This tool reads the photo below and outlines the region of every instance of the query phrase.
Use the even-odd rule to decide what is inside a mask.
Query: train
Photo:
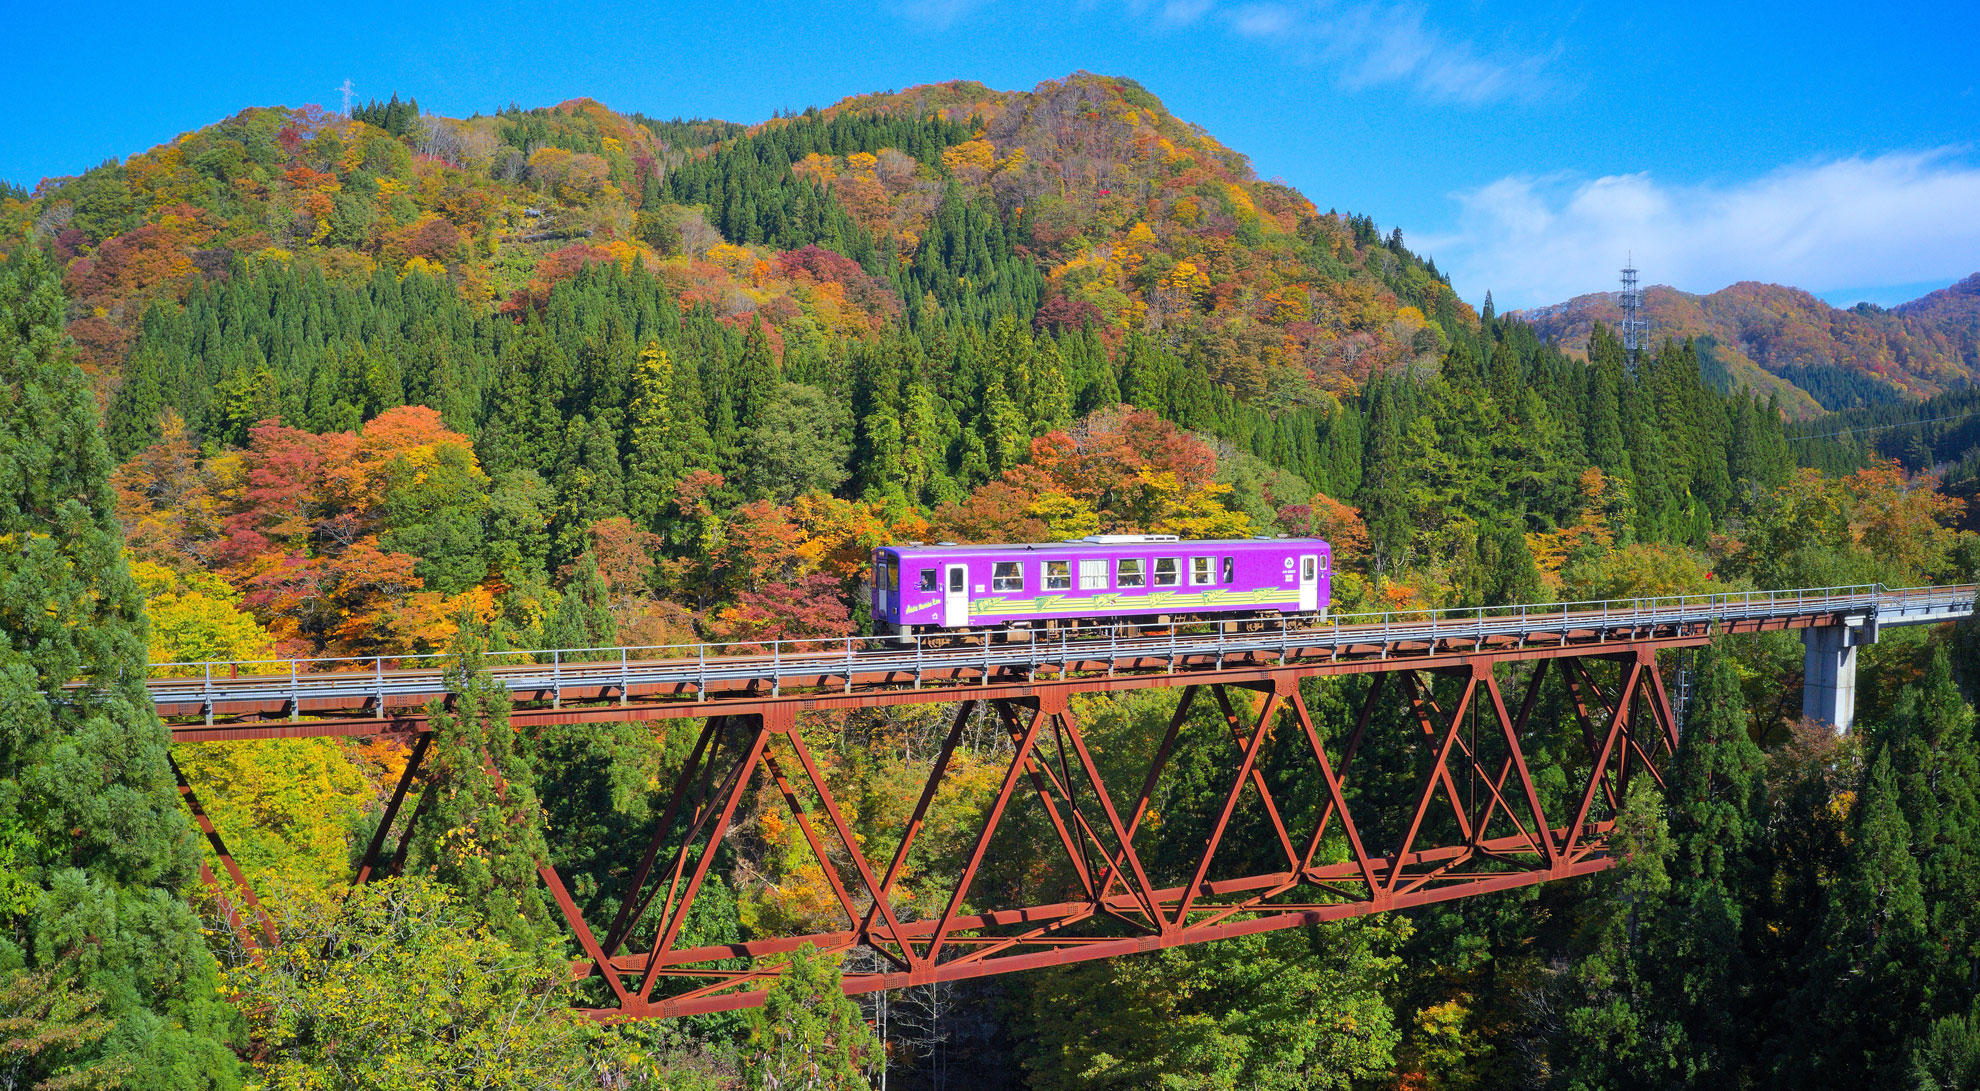
[[[1114,623],[1137,626],[1160,626],[1196,621],[1243,622],[1286,617],[1324,618],[1330,603],[1331,548],[1323,539],[1280,537],[1183,541],[1174,535],[1110,534],[1046,543],[985,544],[911,543],[875,549],[868,583],[873,634],[911,641],[919,634],[957,633]]]

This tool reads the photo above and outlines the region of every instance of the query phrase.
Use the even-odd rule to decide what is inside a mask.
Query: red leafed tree
[[[400,263],[413,258],[421,258],[443,264],[451,264],[460,259],[464,237],[459,228],[446,219],[434,216],[423,218],[403,230],[387,245],[388,254]]]
[[[743,593],[735,605],[718,611],[710,620],[709,629],[716,640],[752,643],[767,641],[841,637],[851,631],[851,615],[839,591],[839,581],[827,573],[814,573],[786,582],[765,583],[757,590]]]
[[[345,432],[319,436],[269,420],[251,427],[248,447],[241,454],[242,475],[223,525],[226,537],[220,551],[222,561],[241,566],[266,553],[301,549],[322,530],[321,524],[331,512],[328,482],[332,469],[348,463],[357,438]]]
[[[730,516],[720,545],[711,552],[711,572],[718,586],[745,593],[759,591],[770,585],[790,580],[807,566],[798,548],[803,539],[802,532],[790,521],[788,509],[760,500],[740,508]]]
[[[1197,494],[1215,482],[1216,452],[1202,440],[1149,411],[1120,408],[1094,414],[1069,432],[1053,432],[1032,441],[1029,461],[1006,472],[1003,482],[1032,508],[1031,498],[1056,493],[1084,502],[1103,515],[1103,524],[1146,528],[1158,517],[1164,490],[1151,487],[1152,480],[1170,478],[1182,496]],[[986,516],[1009,509],[1015,497],[994,494],[983,497]]]
[[[1040,306],[1033,321],[1038,330],[1059,333],[1069,330],[1079,330],[1087,325],[1102,326],[1105,322],[1100,312],[1091,302],[1082,299],[1076,300],[1064,295],[1055,295]]]
[[[1279,528],[1289,535],[1318,537],[1329,541],[1336,566],[1353,564],[1366,553],[1368,542],[1367,530],[1359,510],[1317,492],[1308,504],[1290,505],[1280,509],[1277,514]]]
[[[1030,542],[1043,540],[1048,533],[1044,521],[1031,513],[1030,508],[1036,492],[1005,481],[987,482],[964,500],[946,506],[937,513],[934,520],[936,531],[945,537],[964,542]]]
[[[661,536],[638,528],[624,515],[596,521],[586,531],[601,575],[613,596],[647,593],[649,579],[664,543]],[[566,579],[575,567],[574,563],[565,568]]]
[[[803,276],[818,281],[835,281],[847,283],[865,279],[867,274],[857,263],[833,251],[822,248],[814,244],[798,250],[782,252],[776,255],[775,264],[778,274],[785,277]]]

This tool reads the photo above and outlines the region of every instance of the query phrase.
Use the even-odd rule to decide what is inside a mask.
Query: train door
[[[944,625],[950,627],[963,627],[969,625],[968,612],[967,566],[963,564],[947,564],[944,569]]]
[[[1300,611],[1312,612],[1319,610],[1319,560],[1317,555],[1310,554],[1299,557],[1299,583]]]

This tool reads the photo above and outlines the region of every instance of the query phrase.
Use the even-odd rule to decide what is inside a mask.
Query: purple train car
[[[1096,535],[1057,543],[893,546],[874,551],[870,602],[875,634],[901,635],[969,629],[1026,627],[1086,621],[1160,624],[1193,619],[1232,620],[1290,615],[1324,616],[1330,602],[1330,546],[1318,538],[1269,538],[1182,541],[1171,535]]]

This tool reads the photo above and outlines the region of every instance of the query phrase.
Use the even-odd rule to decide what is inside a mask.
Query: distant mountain
[[[1839,310],[1801,289],[1744,281],[1708,295],[1696,295],[1657,285],[1645,291],[1645,310],[1654,336],[1698,337],[1703,365],[1720,384],[1778,394],[1790,416],[1803,417],[1822,411],[1915,400],[1980,380],[1980,276],[1979,272],[1954,285],[1890,309],[1865,303]],[[1613,325],[1621,317],[1614,293],[1593,293],[1547,307],[1515,312],[1566,351],[1582,354],[1593,322]]]

